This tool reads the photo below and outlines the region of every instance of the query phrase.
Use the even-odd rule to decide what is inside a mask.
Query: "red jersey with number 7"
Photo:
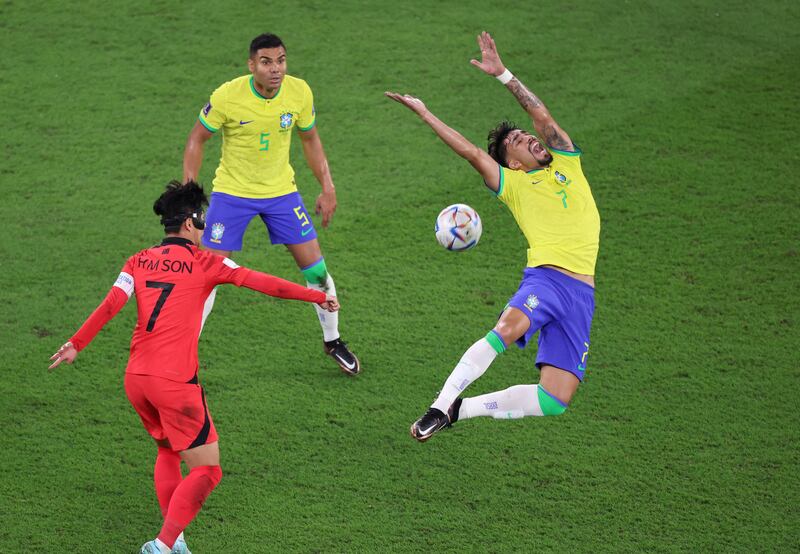
[[[121,308],[134,293],[137,300],[138,318],[131,342],[127,373],[157,376],[180,382],[196,381],[198,368],[197,348],[205,301],[216,285],[227,283],[254,289],[269,295],[321,303],[325,301],[325,293],[239,266],[230,259],[197,248],[191,241],[178,237],[167,237],[161,244],[139,252],[128,259],[107,297],[70,341],[81,351],[96,334]]]

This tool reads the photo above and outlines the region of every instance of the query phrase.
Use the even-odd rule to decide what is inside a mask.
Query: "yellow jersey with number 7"
[[[304,80],[286,75],[276,96],[270,99],[263,97],[255,88],[252,75],[245,75],[223,84],[213,92],[209,101],[200,111],[199,120],[206,129],[213,133],[221,130],[223,138],[221,159],[213,181],[213,191],[246,198],[271,198],[284,195],[297,190],[294,180],[294,171],[289,162],[292,129],[297,126],[302,132],[312,129],[315,123],[315,114],[312,91]]]
[[[527,266],[555,265],[579,274],[594,275],[599,246],[600,218],[590,187],[583,173],[580,159],[581,151],[567,152],[550,149],[553,159],[549,167],[529,172],[500,167],[500,183],[497,197],[508,207],[529,244]]]

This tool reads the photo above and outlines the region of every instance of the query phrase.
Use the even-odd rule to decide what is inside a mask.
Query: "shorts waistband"
[[[579,290],[593,294],[596,289],[590,285],[552,268],[538,267],[526,267],[523,274],[530,275],[543,275],[558,283],[568,287],[574,287]]]

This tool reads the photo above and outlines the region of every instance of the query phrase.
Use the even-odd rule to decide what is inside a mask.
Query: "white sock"
[[[501,391],[497,391],[474,397],[463,399],[458,416],[459,420],[485,416],[500,419],[515,419],[527,416],[544,416],[539,402],[538,385],[516,385]]]
[[[176,543],[179,540],[183,540],[185,543],[184,534],[182,531],[176,539]]]
[[[200,331],[202,332],[202,330],[209,315],[214,305],[215,300],[217,291],[217,287],[215,286],[207,298],[204,305],[202,317],[201,327]]]
[[[446,381],[436,400],[431,407],[438,409],[445,413],[462,391],[483,374],[498,354],[486,338],[481,338],[466,351]]]
[[[329,312],[314,303],[314,307],[316,311],[322,328],[324,341],[331,341],[337,339],[340,335],[338,329],[338,312]],[[307,281],[307,286],[313,289],[322,291],[335,296],[336,292],[334,282],[330,274],[328,273],[326,282],[324,286],[313,283]]]
[[[156,547],[157,545],[162,554],[170,554],[172,549],[166,545],[161,541],[157,538],[155,540]]]

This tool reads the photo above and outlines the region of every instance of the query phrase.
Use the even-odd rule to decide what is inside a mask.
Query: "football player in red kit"
[[[173,180],[155,203],[154,209],[165,229],[166,236],[160,244],[141,251],[129,258],[107,296],[76,333],[51,357],[53,369],[63,362],[72,363],[105,324],[115,316],[132,295],[136,296],[138,317],[132,338],[125,378],[125,391],[146,429],[159,445],[154,472],[155,487],[164,520],[159,536],[142,547],[142,553],[188,552],[182,531],[195,517],[207,497],[220,481],[222,474],[219,463],[218,437],[198,379],[198,345],[204,302],[216,285],[228,283],[249,288],[271,296],[315,303],[332,313],[340,307],[334,296],[239,266],[230,259],[198,249],[204,226],[204,207],[208,202],[201,186],[193,182],[183,185]],[[185,462],[190,471],[185,478],[181,475],[180,460]]]

